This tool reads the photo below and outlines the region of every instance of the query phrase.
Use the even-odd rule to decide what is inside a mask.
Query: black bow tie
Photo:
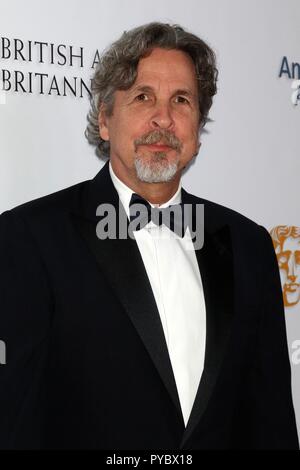
[[[159,226],[163,224],[179,236],[183,238],[186,227],[184,218],[183,203],[167,206],[169,207],[163,208],[151,207],[148,201],[137,194],[133,193],[129,204],[130,216],[130,223],[138,218],[140,220],[133,230],[140,230],[152,220],[154,224]]]

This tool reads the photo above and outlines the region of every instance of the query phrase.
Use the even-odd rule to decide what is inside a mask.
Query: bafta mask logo
[[[270,231],[280,271],[284,303],[287,308],[295,305],[300,301],[300,227],[290,226],[277,226]]]

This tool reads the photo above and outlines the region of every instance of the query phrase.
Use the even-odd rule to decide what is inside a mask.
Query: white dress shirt
[[[206,328],[206,310],[201,277],[194,249],[191,249],[192,243],[188,227],[183,238],[178,237],[165,225],[157,226],[151,220],[143,229],[133,232],[150,282],[159,313],[166,341],[176,383],[185,425],[188,421],[203,370],[205,350]],[[109,161],[109,169],[112,180],[127,215],[129,218],[129,204],[133,191],[116,176]],[[164,207],[181,202],[181,181],[178,190],[171,199],[159,207]]]

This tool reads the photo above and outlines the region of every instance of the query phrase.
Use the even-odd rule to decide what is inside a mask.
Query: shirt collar
[[[129,205],[132,195],[134,191],[130,188],[117,177],[112,168],[111,162],[109,160],[109,170],[111,178],[115,188],[118,193],[121,202],[123,206],[128,217],[129,217]],[[178,188],[176,192],[168,201],[158,207],[162,208],[170,206],[169,205],[181,203],[181,179],[179,182]],[[148,201],[151,206],[154,207],[154,205]]]

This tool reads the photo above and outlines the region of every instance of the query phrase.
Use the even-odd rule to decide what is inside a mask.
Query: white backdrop
[[[300,161],[299,144],[300,105],[292,104],[292,83],[300,78],[300,0],[181,0],[164,0],[148,2],[137,0],[85,0],[40,2],[36,0],[18,1],[12,0],[1,5],[0,25],[0,79],[7,77],[8,70],[14,78],[14,71],[22,72],[28,80],[29,73],[48,74],[44,94],[39,94],[38,82],[31,93],[13,90],[15,85],[11,77],[12,90],[0,94],[0,213],[21,203],[63,188],[94,176],[102,166],[83,136],[89,104],[87,97],[59,96],[53,91],[48,94],[51,77],[56,76],[59,84],[65,75],[70,82],[74,76],[88,83],[93,73],[92,64],[97,49],[101,51],[125,30],[150,21],[178,23],[204,38],[216,50],[219,67],[219,89],[211,114],[213,121],[203,136],[200,154],[182,180],[188,191],[237,210],[269,229],[279,225],[291,225],[300,227],[299,186]],[[84,67],[80,67],[80,60],[75,58],[73,66],[52,64],[48,46],[44,46],[43,63],[38,62],[37,46],[30,61],[23,61],[20,54],[15,60],[12,49],[10,58],[4,58],[10,53],[2,46],[7,44],[7,40],[22,40],[25,45],[35,41],[72,46],[75,55],[83,48]],[[299,431],[300,424],[300,302],[293,307],[286,307],[286,317],[293,381],[293,393]],[[286,71],[278,77],[284,56],[294,76]],[[2,86],[8,87],[7,80]]]

